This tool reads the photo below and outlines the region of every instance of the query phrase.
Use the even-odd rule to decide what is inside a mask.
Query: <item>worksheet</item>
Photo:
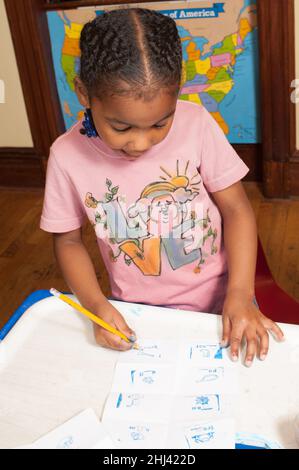
[[[217,363],[230,364],[231,362],[228,353],[228,349],[220,346],[222,345],[218,342],[206,340],[197,341],[193,341],[184,340],[178,345],[179,351],[179,360],[184,363],[196,364],[200,364],[215,363],[215,366]]]
[[[145,363],[149,362],[151,363],[155,362],[160,363],[176,363],[178,359],[179,355],[178,345],[177,341],[173,340],[154,340],[144,339],[138,343],[138,349],[132,349],[128,351],[122,352],[119,358],[118,363],[125,363],[138,362]]]
[[[234,420],[230,419],[202,422],[187,424],[175,425],[169,428],[166,445],[166,448],[183,449],[233,449],[235,448],[235,431]]]
[[[115,421],[146,420],[150,422],[166,424],[169,422],[173,403],[170,399],[168,394],[161,395],[157,394],[134,393],[118,392],[119,393],[112,392],[109,396],[106,404],[103,416],[103,420],[107,422],[111,420]]]
[[[179,365],[176,373],[177,381],[175,385],[175,393],[179,395],[205,393],[213,393],[213,392],[234,394],[238,392],[238,378],[232,365],[216,364],[197,365],[195,366],[183,363]]]
[[[172,422],[193,421],[212,419],[231,416],[233,411],[234,395],[215,393],[191,395],[180,395],[174,396],[172,403],[171,420]]]
[[[176,375],[177,371],[175,365],[152,363],[118,363],[115,368],[114,379],[112,387],[112,391],[153,393],[157,394],[164,393],[167,389],[169,394],[174,388],[176,381]]]
[[[120,421],[112,421],[108,420],[105,426],[111,436],[113,436],[113,441],[116,447],[116,448],[127,449],[163,449],[166,447],[168,430],[168,426],[165,424],[151,423],[141,420],[137,421],[131,420],[126,422]]]
[[[157,448],[170,447],[175,442],[184,448],[221,448],[230,448],[236,444],[232,417],[234,400],[238,390],[238,383],[235,371],[226,351],[221,346],[219,342],[211,341],[191,341],[152,340],[148,339],[137,343],[139,348],[121,354],[115,370],[111,391],[105,406],[102,421],[110,432],[116,446],[124,448]]]

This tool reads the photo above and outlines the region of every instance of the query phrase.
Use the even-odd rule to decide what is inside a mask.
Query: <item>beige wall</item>
[[[296,77],[299,81],[299,0],[294,0],[295,2],[295,24],[296,44]],[[297,112],[297,149],[299,149],[299,104],[298,102],[296,106]],[[299,92],[297,92],[297,96],[299,96]]]
[[[0,74],[1,86],[4,81],[5,97],[5,101],[3,104],[0,96],[0,147],[32,147],[33,144],[21,87],[13,46],[4,4],[4,0],[0,0],[0,32],[1,36],[0,43]]]

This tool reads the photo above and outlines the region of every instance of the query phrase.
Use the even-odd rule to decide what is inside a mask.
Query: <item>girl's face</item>
[[[150,101],[146,101],[128,96],[118,96],[116,95],[102,99],[96,98],[92,98],[90,103],[84,92],[82,97],[82,89],[79,82],[77,82],[76,90],[80,103],[85,107],[90,107],[92,112],[94,123],[98,133],[106,144],[114,150],[123,152],[125,158],[129,160],[133,160],[139,157],[153,146],[161,142],[167,135],[171,127],[173,121],[178,95],[175,87],[160,90]]]

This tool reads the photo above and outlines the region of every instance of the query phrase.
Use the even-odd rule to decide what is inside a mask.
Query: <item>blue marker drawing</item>
[[[130,394],[127,396],[127,400],[126,407],[128,408],[135,407],[139,405],[140,405],[141,400],[144,398],[144,395],[138,394]]]
[[[137,370],[132,370],[131,373],[131,379],[132,385],[134,382],[134,375],[136,371]]]
[[[68,449],[72,447],[72,445],[74,442],[73,436],[67,436],[60,440],[56,447],[58,449]]]
[[[197,448],[202,446],[202,444],[210,443],[215,437],[215,433],[216,433],[215,429],[213,425],[201,425],[193,427],[185,433],[185,438],[187,442],[189,448]]]
[[[139,374],[142,379],[143,382],[149,384],[155,383],[154,382],[156,371],[154,370],[147,370],[145,371],[139,373],[141,374]]]
[[[214,359],[221,359],[223,358],[222,349],[221,345],[219,343],[219,347],[214,357]]]
[[[142,394],[124,394],[120,393],[117,401],[116,408],[124,407],[126,408],[130,408],[135,407],[140,405],[142,399],[144,399],[144,395]]]
[[[153,345],[149,346],[144,346],[137,350],[137,356],[140,357],[144,357],[144,356],[148,357],[161,359],[162,355],[159,351],[158,345]]]
[[[150,430],[148,427],[142,426],[129,426],[129,430],[131,439],[134,441],[138,441],[143,440],[146,438],[146,434],[148,434]]]
[[[136,383],[136,376],[143,382],[150,385],[151,384],[153,384],[155,380],[156,370],[150,370],[140,371],[138,374],[136,370],[132,370],[131,373],[131,382],[132,384]]]
[[[192,411],[204,411],[202,412],[211,411],[220,411],[220,398],[218,394],[213,394],[209,395],[204,395],[196,396],[194,399],[192,406]]]
[[[203,369],[199,369],[198,374],[198,378],[194,381],[197,383],[203,383],[210,382],[218,380],[223,377],[224,373],[224,369],[223,367],[219,367],[217,368],[213,368],[207,369],[209,368]]]
[[[214,437],[214,433],[212,432],[207,432],[209,433],[196,434],[192,436],[192,440],[196,443],[203,443],[209,441]]]
[[[121,404],[122,400],[122,393],[120,393],[118,397],[117,404],[116,403],[116,408],[119,408]]]
[[[222,351],[222,347],[219,343],[215,344],[202,344],[198,343],[191,346],[188,355],[190,360],[193,359],[193,360],[197,358],[200,359],[200,358],[205,359],[223,359]]]

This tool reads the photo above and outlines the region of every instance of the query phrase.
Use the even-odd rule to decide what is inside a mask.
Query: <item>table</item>
[[[27,298],[0,333],[0,448],[11,448],[27,444],[32,442],[85,409],[92,407],[100,419],[112,381],[114,367],[120,352],[100,348],[95,342],[90,321],[46,291],[38,291]],[[256,360],[251,368],[247,368],[240,363],[235,364],[240,378],[241,392],[235,405],[236,430],[242,435],[254,434],[265,438],[265,447],[278,443],[285,448],[298,448],[295,439],[293,425],[294,418],[299,412],[299,325],[280,324],[287,339],[284,343],[276,343],[271,337],[269,358],[264,362]],[[218,340],[221,336],[221,317],[217,315],[141,305],[111,300],[112,304],[121,312],[130,326],[143,338],[180,338]]]

